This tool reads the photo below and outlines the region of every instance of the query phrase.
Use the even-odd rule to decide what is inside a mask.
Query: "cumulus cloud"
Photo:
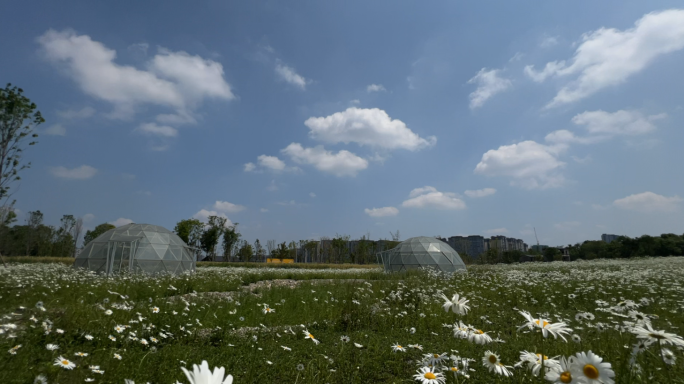
[[[87,222],[91,222],[95,217],[95,215],[90,213],[86,213],[88,214],[83,215],[82,220],[87,223]]]
[[[502,234],[510,232],[506,229],[508,228],[496,228],[494,229],[484,230],[483,233],[495,235],[493,234]]]
[[[317,146],[313,148],[304,148],[300,143],[292,143],[280,151],[284,154],[289,155],[292,160],[299,164],[304,164],[313,165],[316,169],[333,174],[339,177],[344,176],[355,176],[360,171],[368,167],[368,161],[346,150],[341,150],[336,153],[326,150],[321,146]]]
[[[294,85],[303,90],[305,89],[307,83],[306,79],[297,73],[294,68],[285,65],[279,60],[276,61],[275,71],[279,78],[290,84]]]
[[[309,136],[314,139],[329,143],[345,143],[354,142],[360,145],[390,149],[397,149],[401,148],[413,151],[418,150],[434,145],[437,137],[431,136],[426,139],[422,138],[407,127],[405,123],[397,119],[391,119],[385,111],[377,108],[365,109],[352,107],[342,112],[338,112],[326,117],[311,117],[305,121],[305,125],[310,129]]]
[[[673,212],[679,209],[679,204],[684,200],[677,195],[670,197],[668,197],[648,191],[641,193],[631,195],[614,201],[613,204],[617,208],[647,213],[656,212]]]
[[[399,212],[398,208],[393,207],[388,207],[377,208],[367,209],[369,208],[364,209],[364,212],[368,215],[372,217],[377,217],[396,216]]]
[[[648,13],[634,23],[636,27],[622,31],[612,28],[602,28],[584,35],[570,63],[563,61],[555,61],[547,63],[542,71],[537,71],[530,65],[525,67],[525,73],[535,81],[542,82],[550,77],[576,76],[576,78],[561,89],[554,98],[546,107],[550,108],[560,105],[577,101],[595,93],[606,87],[613,86],[623,83],[631,76],[641,71],[649,65],[658,57],[684,48],[684,10],[673,9],[664,11]]]
[[[171,108],[181,111],[191,110],[206,97],[230,100],[235,98],[228,83],[223,79],[223,68],[220,63],[183,52],[172,52],[163,48],[147,63],[145,70],[115,63],[116,51],[108,48],[103,44],[93,40],[87,35],[79,35],[70,30],[58,31],[50,29],[37,39],[45,58],[59,66],[77,83],[83,92],[91,96],[111,103],[115,107],[112,117],[126,118],[135,113],[135,106],[147,103]]]
[[[162,137],[176,137],[178,133],[177,129],[169,126],[161,126],[154,123],[143,123],[136,129],[137,131],[147,135]]]
[[[607,135],[611,136],[622,135],[639,135],[648,133],[654,131],[656,128],[653,122],[667,117],[666,114],[651,115],[646,117],[638,111],[620,110],[612,113],[601,110],[595,111],[587,111],[577,115],[572,118],[572,122],[577,125],[584,126],[588,133],[594,135]]]
[[[463,193],[467,196],[472,198],[476,198],[483,197],[495,194],[496,193],[496,189],[492,188],[483,188],[485,189],[475,190],[467,190]]]
[[[84,119],[93,116],[95,113],[95,109],[91,107],[87,106],[79,110],[70,109],[62,111],[57,111],[58,116],[68,120],[77,119]]]
[[[255,170],[256,166],[254,163],[249,162],[249,163],[244,164],[244,171],[247,172],[251,172]]]
[[[572,144],[576,143],[583,144],[591,144],[599,142],[605,140],[609,138],[609,136],[605,135],[587,136],[583,137],[577,136],[572,132],[564,129],[551,132],[545,136],[545,141],[552,144]]]
[[[497,150],[487,150],[473,172],[489,176],[504,176],[512,178],[511,185],[517,186],[527,189],[542,189],[559,187],[563,184],[564,178],[558,171],[566,165],[556,157],[568,147],[561,145],[549,146],[530,141],[524,141],[516,144],[500,146]]]
[[[193,115],[188,111],[183,111],[181,110],[176,113],[168,114],[160,114],[155,117],[156,121],[163,124],[177,125],[190,124],[197,124],[197,121]]]
[[[125,225],[133,223],[133,220],[125,218],[120,218],[108,223],[114,225],[115,227],[119,227]]]
[[[285,163],[280,159],[276,156],[260,155],[257,159],[257,164],[249,162],[244,165],[244,172],[261,172],[261,169],[266,169],[275,172],[287,171],[292,172],[296,172],[301,170],[297,167],[287,167]],[[256,168],[258,164],[259,168]]]
[[[86,165],[82,165],[71,169],[69,169],[63,166],[51,167],[50,170],[54,176],[59,178],[76,180],[77,179],[88,179],[94,176],[98,171],[93,167]]]
[[[231,213],[235,212],[239,212],[245,209],[246,209],[246,207],[228,202],[224,201],[216,201],[213,206],[213,209],[224,212]]]
[[[227,217],[225,213],[212,210],[201,209],[201,210],[194,214],[191,218],[197,219],[206,224],[208,224],[210,216],[215,216],[225,218],[227,219],[224,227],[228,228],[229,227],[233,226],[232,221]]]
[[[66,135],[66,131],[65,127],[61,124],[55,124],[43,130],[43,133],[47,135],[64,136]]]
[[[495,95],[508,89],[512,86],[512,82],[509,80],[499,76],[500,70],[496,69],[488,70],[486,68],[482,68],[475,76],[468,81],[469,85],[474,83],[478,85],[477,89],[469,95],[470,101],[469,106],[471,110],[483,106],[486,101]]]
[[[436,188],[429,186],[418,188],[412,190],[409,195],[410,198],[402,203],[402,207],[423,208],[427,208],[454,209],[458,210],[466,208],[466,204],[454,193],[446,192],[439,192]]]
[[[383,85],[379,84],[372,84],[367,86],[367,93],[374,92],[386,91],[385,87]]]

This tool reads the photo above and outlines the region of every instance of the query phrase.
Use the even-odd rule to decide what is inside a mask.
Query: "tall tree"
[[[234,252],[236,247],[239,246],[239,242],[241,235],[238,231],[237,227],[239,223],[235,223],[235,224],[224,229],[223,234],[223,244],[224,260],[230,260],[235,252]]]
[[[8,83],[5,89],[0,89],[0,202],[5,205],[10,196],[9,189],[12,182],[20,180],[18,172],[31,166],[31,162],[22,164],[21,159],[26,137],[37,138],[37,134],[32,132],[33,128],[45,121],[40,112],[36,111],[37,105],[24,95],[22,88],[13,87]],[[35,145],[35,141],[31,140],[28,144],[30,146]]]
[[[43,214],[39,211],[29,211],[28,214],[29,216],[27,220],[28,234],[26,238],[26,256],[30,255],[30,251],[37,236],[38,228],[42,225],[43,221]]]
[[[112,224],[108,223],[102,223],[97,226],[92,230],[87,230],[84,236],[84,246],[88,244],[91,241],[108,231],[117,227]]]
[[[201,238],[201,245],[207,256],[211,261],[215,260],[216,252],[216,247],[220,238],[224,231],[227,218],[216,216],[208,216],[208,224],[207,224]]]
[[[268,254],[269,258],[274,258],[274,252],[275,252],[277,248],[276,244],[276,240],[272,240],[267,240],[267,246]]]
[[[265,257],[265,250],[261,244],[259,239],[256,239],[254,243],[254,250],[256,261],[261,262],[263,262]]]

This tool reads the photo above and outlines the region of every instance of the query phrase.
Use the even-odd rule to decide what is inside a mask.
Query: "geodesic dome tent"
[[[132,223],[108,231],[94,239],[86,245],[74,261],[74,267],[80,267],[109,275],[124,271],[137,272],[142,272],[150,274],[163,273],[175,274],[195,270],[196,262],[194,251],[178,235],[160,226],[145,224],[136,224]]]
[[[466,271],[466,266],[456,251],[446,243],[432,237],[413,237],[401,243],[396,247],[386,251],[377,254],[378,259],[383,264],[385,271],[404,271],[410,269],[416,269],[424,267],[432,267],[444,272]]]

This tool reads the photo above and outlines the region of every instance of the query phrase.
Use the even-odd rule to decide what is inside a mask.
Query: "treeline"
[[[60,221],[60,225],[56,227],[43,224],[43,214],[39,211],[28,212],[28,219],[25,225],[13,225],[16,221],[16,213],[10,209],[3,209],[0,213],[0,254],[8,256],[43,256],[74,257],[76,249],[76,240],[80,237],[83,226],[81,219],[77,219],[72,215],[64,215]]]
[[[609,243],[601,241],[587,241],[568,246],[570,254],[572,260],[582,259],[589,260],[602,258],[611,259],[654,256],[680,256],[684,255],[684,234],[680,235],[670,233],[668,234],[663,234],[658,237],[646,235],[636,238],[621,236]]]

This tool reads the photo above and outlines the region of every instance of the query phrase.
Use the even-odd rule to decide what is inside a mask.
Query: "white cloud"
[[[496,189],[492,188],[483,188],[485,189],[475,190],[467,190],[463,193],[467,196],[472,198],[476,198],[483,197],[495,194],[496,193]]]
[[[228,202],[224,201],[216,201],[213,206],[213,210],[214,209],[218,211],[227,212],[229,213],[242,211],[242,210],[246,209],[246,207]]]
[[[269,210],[265,208],[261,208],[260,211],[260,212],[264,213],[269,211]]]
[[[115,109],[111,116],[122,118],[130,117],[134,113],[137,105],[147,103],[173,108],[181,111],[192,108],[206,97],[215,97],[229,100],[235,98],[223,77],[223,69],[222,64],[183,52],[171,52],[162,48],[147,64],[147,70],[141,70],[131,66],[115,64],[116,52],[99,42],[94,41],[87,35],[78,35],[69,29],[61,32],[50,29],[37,39],[47,60],[62,65],[66,72],[80,87],[83,92],[96,98],[112,103]]]
[[[119,227],[125,225],[133,223],[133,220],[125,218],[120,218],[108,223],[114,225],[115,227]]]
[[[84,119],[92,116],[96,113],[95,109],[89,106],[87,106],[79,110],[70,109],[63,111],[57,111],[57,114],[61,117],[68,120],[77,119]]]
[[[208,224],[209,216],[216,216],[228,219],[227,220],[224,226],[227,228],[233,226],[232,221],[222,212],[218,212],[214,210],[210,210],[202,209],[191,217],[197,219],[206,224]]]
[[[525,73],[539,83],[552,76],[558,77],[576,75],[576,79],[563,87],[546,107],[550,108],[582,99],[606,87],[613,86],[623,83],[631,76],[643,70],[659,56],[684,48],[684,10],[672,9],[667,11],[653,12],[645,15],[635,23],[635,27],[622,31],[612,28],[602,28],[583,35],[582,40],[569,64],[564,61],[549,62],[541,72],[535,71],[533,66],[525,66]]]
[[[183,111],[181,110],[176,113],[170,114],[160,114],[155,117],[156,121],[163,124],[177,125],[190,124],[197,124],[197,120],[193,117],[189,111]]]
[[[512,82],[509,80],[498,76],[500,70],[494,69],[488,71],[486,68],[482,68],[475,76],[468,81],[469,84],[476,83],[478,86],[476,90],[469,95],[470,100],[469,109],[474,109],[482,106],[487,100],[495,95],[508,89],[512,86]]]
[[[355,176],[360,171],[368,167],[368,161],[348,151],[344,150],[334,153],[327,151],[321,146],[317,146],[313,148],[304,148],[298,143],[292,143],[280,152],[290,156],[293,161],[299,164],[307,164],[312,165],[319,170],[333,174],[339,177],[344,176]]]
[[[256,166],[254,163],[249,162],[249,163],[244,164],[244,171],[247,172],[251,172],[255,170]]]
[[[275,70],[276,74],[283,80],[290,84],[294,85],[304,90],[307,82],[305,78],[298,74],[297,73],[294,68],[287,66],[283,64],[278,60],[276,63]]]
[[[542,189],[560,187],[564,181],[564,177],[557,172],[566,164],[556,157],[568,147],[562,145],[548,146],[531,141],[524,141],[516,144],[501,146],[497,149],[487,151],[475,168],[474,172],[488,176],[506,176],[512,178],[511,184],[527,189]]]
[[[280,171],[284,170],[286,166],[284,162],[278,158],[274,156],[260,155],[257,159],[258,164],[263,167],[276,171]]]
[[[521,60],[523,56],[525,55],[519,52],[516,52],[509,60],[509,62],[515,62]]]
[[[310,192],[309,195],[310,197],[315,198],[316,196],[316,194],[312,192]]]
[[[63,166],[53,167],[50,168],[51,173],[56,177],[66,179],[88,179],[94,176],[98,171],[93,167],[86,165],[82,165],[73,169],[69,169]]]
[[[508,228],[498,228],[494,229],[484,230],[483,233],[495,235],[493,234],[502,234],[510,232],[506,229]]]
[[[377,217],[396,216],[399,212],[398,208],[393,207],[388,207],[377,208],[367,209],[369,208],[364,209],[364,212],[368,215],[372,217]]]
[[[620,135],[639,135],[648,133],[654,131],[656,128],[652,122],[667,117],[666,114],[651,115],[645,118],[640,112],[625,110],[621,110],[611,113],[600,110],[596,111],[587,111],[577,115],[572,118],[572,122],[577,125],[583,125],[589,134],[598,135],[602,134],[611,136]]]
[[[430,207],[444,209],[465,209],[466,205],[455,193],[445,192],[445,193],[437,191],[434,187],[426,186],[427,187],[417,188],[411,191],[409,195],[410,198],[402,203],[402,207],[425,208]]]
[[[554,46],[558,44],[558,37],[551,36],[547,36],[543,38],[539,44],[540,48],[548,48]]]
[[[587,164],[591,162],[592,161],[592,157],[589,155],[588,155],[583,158],[580,158],[576,156],[571,156],[572,159],[576,162],[580,164]]]
[[[385,111],[377,108],[369,109],[363,109],[352,107],[344,111],[335,113],[326,117],[312,117],[306,120],[305,124],[310,130],[309,134],[311,138],[328,143],[345,143],[354,142],[360,145],[365,145],[390,149],[396,149],[401,148],[413,151],[434,145],[437,137],[431,136],[424,140],[408,128],[405,123],[397,119],[391,119]]]
[[[135,130],[147,135],[166,137],[176,137],[178,133],[177,129],[169,126],[161,126],[154,123],[143,123]]]
[[[44,134],[48,135],[65,136],[66,134],[66,129],[60,124],[54,124],[44,130],[43,131]]]
[[[90,213],[88,213],[82,216],[83,223],[84,222],[90,222],[95,219],[95,215]]]
[[[367,86],[367,93],[374,92],[386,91],[385,87],[383,85],[379,84],[372,84]]]
[[[551,132],[545,136],[545,141],[552,144],[571,144],[575,143],[584,144],[591,144],[599,142],[608,139],[609,137],[605,135],[591,136],[579,137],[581,136],[577,136],[572,132],[564,129]]]
[[[144,42],[142,43],[138,43],[132,44],[127,47],[128,50],[135,53],[140,53],[145,56],[146,56],[149,48],[149,44]]]
[[[562,222],[554,224],[554,228],[565,231],[574,229],[580,226],[581,223],[576,221],[570,221],[566,222]]]
[[[683,201],[683,199],[676,195],[671,197],[662,196],[649,191],[631,195],[614,201],[613,205],[619,208],[627,210],[631,210],[648,213],[655,212],[673,212],[679,209],[679,203]]]

